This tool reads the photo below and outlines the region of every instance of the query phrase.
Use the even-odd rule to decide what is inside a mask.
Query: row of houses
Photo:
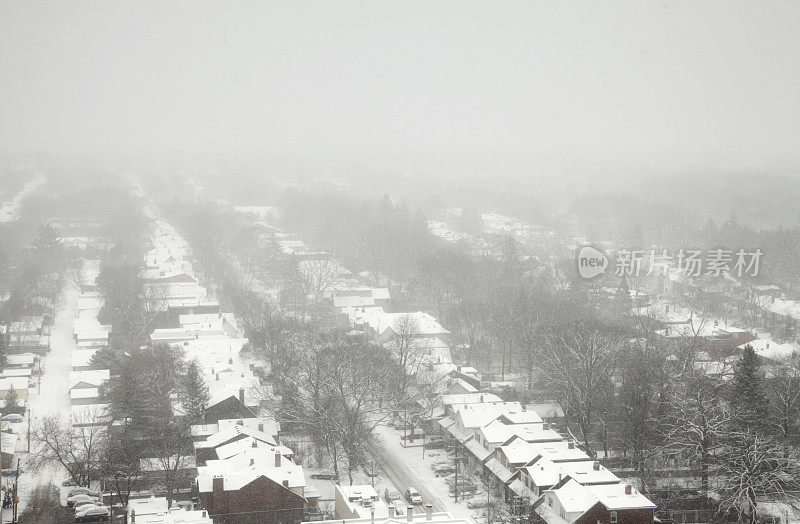
[[[307,486],[302,466],[294,463],[292,450],[280,442],[280,426],[270,415],[263,399],[271,397],[268,384],[262,383],[259,363],[244,359],[240,351],[247,342],[234,314],[223,311],[192,274],[190,247],[168,224],[156,220],[153,247],[147,254],[147,268],[143,276],[146,285],[164,301],[164,311],[150,337],[151,344],[176,346],[182,348],[186,360],[196,362],[210,393],[202,423],[191,426],[194,456],[183,461],[194,480],[192,490],[199,504],[214,522],[300,522],[306,512],[315,507],[319,495]],[[179,418],[187,413],[176,397],[172,402],[173,414]]]
[[[625,482],[562,435],[534,411],[527,409],[518,402],[506,402],[491,393],[470,392],[442,396],[441,418],[437,421],[443,436],[454,443],[473,470],[481,475],[491,475],[506,501],[524,500],[549,524],[610,522],[653,523],[655,505],[631,485]]]

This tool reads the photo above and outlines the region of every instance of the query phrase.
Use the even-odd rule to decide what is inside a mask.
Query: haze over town
[[[8,1],[0,2],[0,131],[0,522],[129,522],[133,524],[298,524],[333,519],[349,524],[393,524],[418,520],[440,524],[800,522],[800,148],[800,3],[787,1],[435,2],[353,1]]]

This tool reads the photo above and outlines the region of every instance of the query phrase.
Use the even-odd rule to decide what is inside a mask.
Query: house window
[[[610,523],[613,524],[617,523],[618,521],[617,511],[612,511],[610,514]]]
[[[548,505],[552,507],[553,505],[553,503],[552,498],[548,497]]]

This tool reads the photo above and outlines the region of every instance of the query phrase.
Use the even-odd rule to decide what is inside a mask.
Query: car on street
[[[433,440],[428,442],[424,444],[424,448],[429,450],[438,449],[444,449],[447,445],[447,441],[442,439]]]
[[[62,487],[68,487],[77,486],[77,483],[73,480],[70,478],[63,481],[62,482]]]
[[[75,522],[87,522],[108,520],[110,515],[110,510],[108,506],[100,505],[85,505],[76,510],[75,515]]]
[[[21,423],[23,420],[23,416],[15,413],[9,413],[11,414],[4,415],[0,420],[7,422],[16,423]]]
[[[405,494],[407,501],[415,505],[423,503],[422,498],[418,491],[414,487],[410,487],[406,489]]]
[[[321,472],[313,473],[309,476],[313,479],[324,480],[337,480],[338,477],[332,472],[325,471]]]
[[[390,490],[387,488],[384,493],[384,498],[387,504],[395,503],[402,501],[402,497],[399,492],[394,490]]]
[[[67,507],[76,507],[84,504],[91,503],[97,503],[98,499],[97,497],[82,493],[67,497]]]

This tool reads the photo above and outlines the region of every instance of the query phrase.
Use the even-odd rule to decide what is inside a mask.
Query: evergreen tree
[[[744,349],[742,355],[735,365],[733,378],[730,393],[731,421],[734,427],[741,430],[749,429],[758,430],[763,429],[768,415],[768,404],[763,381],[763,376],[760,371],[760,364],[753,348],[748,344]]]
[[[196,421],[202,421],[205,413],[205,410],[210,399],[209,391],[202,376],[199,364],[195,361],[191,361],[188,365],[186,374],[182,380],[179,392],[179,397],[184,411],[191,420]]]
[[[90,369],[108,369],[112,375],[117,373],[119,364],[120,356],[118,351],[109,346],[105,346],[98,349],[92,356],[89,363]]]
[[[17,393],[12,384],[9,390],[5,399],[5,403],[4,414],[18,413],[19,409],[19,398]]]

